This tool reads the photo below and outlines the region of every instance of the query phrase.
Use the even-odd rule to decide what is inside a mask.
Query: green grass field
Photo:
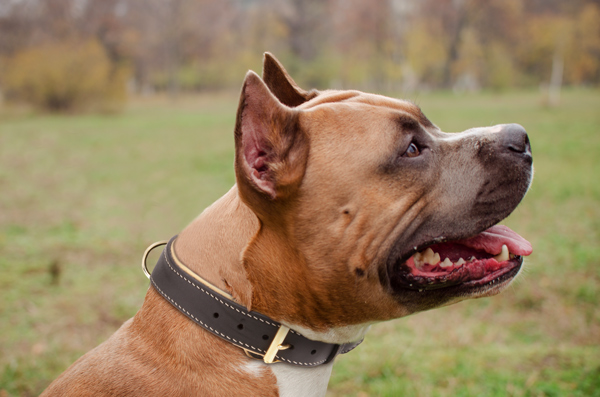
[[[229,189],[234,182],[232,133],[237,101],[236,95],[221,94],[169,101],[160,98],[134,101],[123,114],[58,116],[34,114],[0,107],[0,397],[36,395],[77,357],[103,341],[139,309],[149,283],[138,265],[146,245],[175,235],[204,208]],[[538,92],[513,92],[497,95],[487,93],[459,96],[443,93],[410,96],[444,132],[508,122],[524,124],[531,136],[536,172],[533,187],[515,213],[504,222],[531,241],[535,250],[520,278],[505,293],[492,298],[470,301],[374,326],[361,347],[338,359],[330,385],[329,396],[600,396],[600,174],[600,91],[583,90],[564,91],[560,108],[546,109]]]

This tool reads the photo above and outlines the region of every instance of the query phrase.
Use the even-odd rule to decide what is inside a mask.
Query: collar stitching
[[[190,284],[229,308],[254,319],[275,327],[278,327],[275,324],[252,315],[229,305],[229,304],[191,281],[175,269],[170,262],[165,249],[163,255],[170,269],[181,278]],[[227,339],[258,351],[264,354],[264,350],[247,344],[230,337],[204,323],[190,313],[160,289],[156,283],[152,280],[153,284],[161,294],[169,299],[172,303],[176,305],[199,323],[205,327]],[[297,361],[287,359],[278,355],[276,357],[281,360],[289,363],[293,363],[297,365],[311,365],[309,366],[318,365],[323,363],[327,360],[323,360],[312,363],[297,362]],[[289,330],[298,335],[303,336],[291,329]]]

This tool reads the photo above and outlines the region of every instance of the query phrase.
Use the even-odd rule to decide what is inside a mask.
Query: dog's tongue
[[[471,238],[458,241],[460,244],[495,255],[499,254],[502,249],[502,245],[507,245],[510,253],[516,255],[526,256],[532,254],[532,247],[529,241],[528,241],[506,226],[502,225],[496,225]]]

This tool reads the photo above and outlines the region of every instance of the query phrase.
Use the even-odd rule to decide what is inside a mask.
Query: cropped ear
[[[235,162],[236,178],[241,197],[256,212],[266,211],[265,202],[283,202],[295,192],[304,175],[309,147],[308,139],[301,128],[299,121],[299,112],[284,105],[272,94],[258,75],[251,71],[246,76],[241,93],[235,129],[235,145],[236,151]]]
[[[290,107],[295,107],[315,97],[320,93],[316,90],[306,91],[299,87],[289,75],[279,61],[271,54],[267,52],[264,54],[263,71],[263,79],[265,83],[276,97],[284,104]]]

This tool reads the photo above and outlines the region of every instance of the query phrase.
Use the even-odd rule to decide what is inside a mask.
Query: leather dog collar
[[[243,349],[249,357],[262,360],[266,363],[283,362],[295,365],[310,367],[329,363],[339,354],[348,353],[363,341],[339,345],[321,342],[308,339],[297,332],[255,311],[249,311],[243,306],[233,301],[230,295],[207,282],[191,271],[175,257],[172,247],[177,235],[168,242],[150,276],[152,285],[163,297],[182,313],[202,327],[225,340]],[[151,247],[145,253],[142,265],[146,274],[145,258]]]

